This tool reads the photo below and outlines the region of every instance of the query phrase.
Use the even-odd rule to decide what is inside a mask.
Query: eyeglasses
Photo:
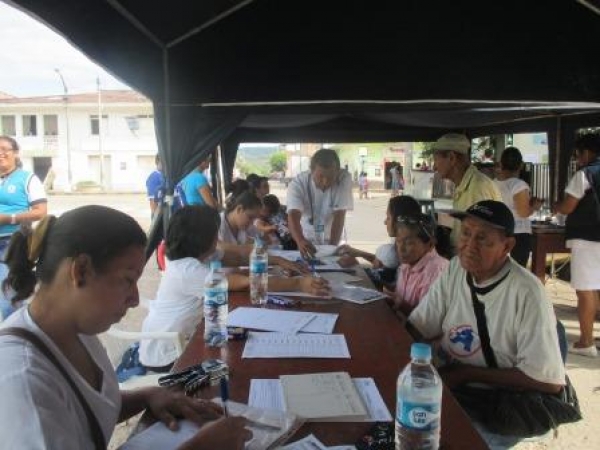
[[[434,225],[431,217],[426,215],[414,216],[401,216],[403,215],[397,217],[396,222],[397,224],[408,225],[416,225],[426,235],[429,240],[433,240],[433,229]]]

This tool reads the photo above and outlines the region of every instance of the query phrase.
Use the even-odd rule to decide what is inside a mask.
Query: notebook
[[[284,402],[286,411],[290,412],[310,421],[343,421],[361,419],[368,417],[367,410],[348,372],[326,372],[320,373],[293,375],[284,375],[280,376]]]

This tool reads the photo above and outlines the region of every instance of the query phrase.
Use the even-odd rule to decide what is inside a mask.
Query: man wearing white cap
[[[433,147],[434,155],[434,170],[439,174],[441,178],[453,181],[456,187],[453,197],[453,209],[464,211],[472,205],[483,200],[496,200],[501,201],[501,194],[492,180],[471,164],[470,155],[470,141],[464,134],[450,133],[444,135],[436,141]],[[456,247],[460,230],[460,222],[455,219],[451,236],[452,245]]]

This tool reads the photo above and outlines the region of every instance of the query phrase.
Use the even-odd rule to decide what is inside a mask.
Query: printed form
[[[341,334],[314,334],[304,333],[296,335],[281,333],[250,332],[247,339],[242,356],[244,358],[351,358],[345,337]]]

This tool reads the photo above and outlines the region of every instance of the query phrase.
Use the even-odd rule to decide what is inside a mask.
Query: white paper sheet
[[[350,354],[348,348],[344,335],[340,334],[313,334],[307,333],[295,334],[250,332],[245,345],[242,358],[350,358]]]
[[[285,406],[283,402],[283,395],[282,386],[279,379],[251,379],[248,405],[264,409],[271,409],[281,411],[285,411]]]
[[[386,297],[386,295],[376,290],[365,288],[359,286],[345,285],[333,285],[331,293],[333,298],[337,298],[343,300],[359,304],[365,304],[373,301],[380,300]]]
[[[279,379],[253,379],[251,382],[248,405],[253,407],[266,409],[271,408],[275,409],[273,405],[280,405],[279,410],[284,411],[283,392]],[[384,402],[374,381],[373,378],[353,378],[352,380],[368,412],[368,421],[393,421],[392,417]]]
[[[360,277],[343,272],[325,272],[320,274],[320,276],[330,282],[330,283],[335,285],[356,282],[363,280]]]
[[[277,310],[261,308],[239,307],[229,313],[227,321],[227,325],[245,328],[294,334],[300,331],[310,333],[321,333],[328,334],[332,333],[336,322],[339,315],[331,313],[318,313],[299,311],[293,311]]]

